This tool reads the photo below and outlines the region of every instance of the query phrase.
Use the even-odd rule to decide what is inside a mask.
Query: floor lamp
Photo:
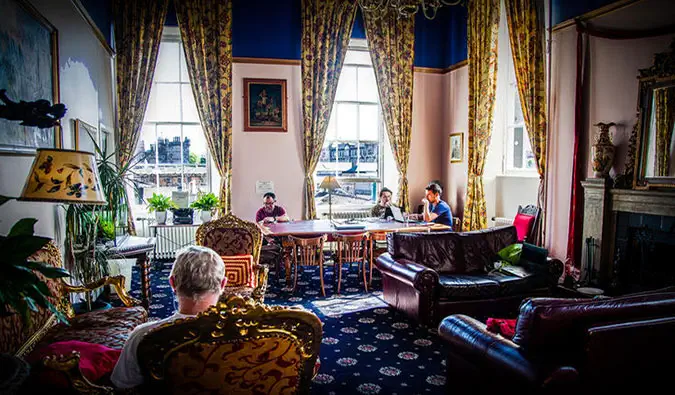
[[[321,183],[319,187],[320,188],[328,190],[329,196],[329,220],[332,220],[332,191],[340,188],[340,184],[335,176],[325,176]]]

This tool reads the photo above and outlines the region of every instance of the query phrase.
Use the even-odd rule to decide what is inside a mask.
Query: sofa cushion
[[[240,286],[255,287],[257,284],[257,278],[253,269],[253,256],[249,254],[246,255],[222,256],[221,257],[225,265],[225,269],[227,280],[227,286]]]
[[[482,276],[466,274],[451,274],[449,275],[439,275],[439,297],[443,299],[466,300],[470,300],[497,297],[500,290],[500,284],[484,275]]]
[[[546,276],[538,275],[528,271],[522,267],[518,267],[521,271],[521,275],[516,275],[507,272],[503,273],[497,272],[493,272],[488,275],[488,278],[495,281],[499,284],[499,296],[513,296],[527,293],[535,289],[548,287]]]
[[[495,262],[498,258],[496,252],[492,250],[485,233],[479,233],[467,232],[458,234],[461,241],[461,246],[462,260],[464,263],[464,268],[463,273],[485,273],[487,268]]]
[[[519,213],[518,213],[514,219],[513,224],[516,228],[518,241],[521,242],[528,236],[530,232],[535,219],[535,216]]]
[[[460,251],[460,238],[457,233],[446,231],[439,232],[409,233],[391,233],[387,236],[388,242],[388,251],[394,259],[406,259],[420,264],[440,273],[462,273],[465,271],[464,262]]]
[[[103,345],[115,349],[122,349],[131,331],[140,324],[147,322],[148,315],[144,307],[120,307],[94,311],[78,315],[70,320],[70,325],[60,324],[53,327],[46,333],[37,348],[42,348],[52,343],[73,340]]]

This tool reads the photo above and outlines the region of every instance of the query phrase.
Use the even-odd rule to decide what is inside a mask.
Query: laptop
[[[392,205],[389,208],[395,221],[405,223],[405,218],[404,218],[400,208],[396,206]],[[428,222],[412,220],[406,221],[410,224],[429,224]]]

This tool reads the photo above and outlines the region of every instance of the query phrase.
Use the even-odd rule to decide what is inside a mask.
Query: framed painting
[[[0,90],[3,94],[0,109],[11,100],[12,102],[46,100],[52,105],[59,102],[58,47],[58,38],[57,31],[27,0],[0,0],[0,38]],[[19,122],[0,118],[0,154],[19,154],[34,155],[36,148],[61,148],[61,127],[42,128],[23,126]]]
[[[454,133],[450,134],[450,163],[459,163],[463,161],[463,133]]]
[[[260,79],[244,78],[244,131],[287,132],[287,93],[286,80],[272,79]]]
[[[90,152],[95,154],[96,152],[94,141],[100,145],[100,141],[98,129],[94,126],[87,123],[79,119],[74,119],[74,142],[75,150]]]

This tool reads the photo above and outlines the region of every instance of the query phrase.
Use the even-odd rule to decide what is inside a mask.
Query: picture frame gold
[[[244,78],[244,131],[249,132],[287,132],[287,81],[282,79]]]
[[[449,145],[450,159],[450,163],[459,163],[463,162],[464,144],[464,132],[458,132],[456,133],[451,133],[449,136]]]

